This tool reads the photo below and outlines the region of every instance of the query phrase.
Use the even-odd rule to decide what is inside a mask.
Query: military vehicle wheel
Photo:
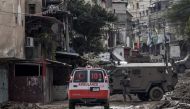
[[[69,109],[75,109],[75,104],[69,102]]]
[[[148,95],[145,93],[140,93],[136,95],[139,97],[138,98],[140,99],[138,100],[144,101],[148,101],[149,99]]]
[[[179,66],[179,73],[184,73],[185,71],[185,66]]]
[[[154,87],[150,89],[149,94],[150,99],[154,101],[158,101],[162,99],[164,93],[162,89],[159,87]]]

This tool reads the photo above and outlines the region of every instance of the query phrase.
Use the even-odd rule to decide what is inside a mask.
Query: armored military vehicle
[[[166,71],[166,64],[164,63],[130,63],[123,65],[119,65],[114,68],[110,73],[109,75],[110,81],[110,88],[111,94],[121,94],[122,92],[122,86],[120,85],[120,81],[124,76],[127,72],[128,74],[130,79],[130,83],[129,89],[131,94],[134,94],[138,96],[140,100],[145,101],[149,100],[150,99],[154,101],[161,100],[164,94],[165,93],[174,90],[174,88],[178,80],[177,74],[171,64],[169,63]]]

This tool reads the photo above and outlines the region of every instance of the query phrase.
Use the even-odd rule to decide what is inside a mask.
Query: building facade
[[[4,0],[0,1],[0,39],[1,37],[0,45],[0,59],[1,57],[0,64],[0,104],[9,100],[9,83],[8,81],[9,79],[8,74],[9,76],[9,71],[8,60],[21,59],[25,58],[24,51],[24,46],[25,26],[25,14],[24,16],[25,10],[25,0]]]
[[[119,0],[113,0],[112,3],[112,11],[115,15],[117,17],[117,21],[115,22],[114,23],[114,31],[115,29],[114,34],[115,32],[114,37],[114,46],[121,45],[127,47],[131,47],[132,39],[133,41],[132,34],[132,18],[133,16],[129,13],[127,9],[128,5],[128,1],[126,0],[127,1]]]
[[[9,1],[2,0],[4,1],[0,1],[0,35],[1,39],[0,44],[0,58],[20,58],[20,59],[25,57],[24,54],[24,50],[23,43],[24,45],[25,27],[25,15],[22,13],[25,13],[25,0],[19,0],[15,1],[15,0],[12,1],[8,0]]]
[[[147,42],[148,36],[148,30],[149,18],[149,14],[150,0],[130,0],[128,1],[129,5],[128,8],[129,12],[133,15],[133,30],[134,40],[135,38],[134,43],[134,47],[135,49],[139,49],[145,46]],[[144,50],[142,51],[148,51],[146,50],[142,49]]]

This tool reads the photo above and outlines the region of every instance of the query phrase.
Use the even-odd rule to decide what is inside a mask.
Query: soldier
[[[128,75],[128,73],[126,73],[124,77],[120,82],[120,83],[122,86],[123,94],[124,102],[126,102],[126,94],[127,94],[131,102],[132,98],[129,92],[129,85],[130,79]]]

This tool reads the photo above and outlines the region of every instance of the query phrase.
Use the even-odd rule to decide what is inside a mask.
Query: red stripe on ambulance
[[[107,90],[101,90],[97,92],[93,92],[89,90],[69,90],[69,94],[68,92],[69,95],[69,99],[73,99],[88,98],[92,98],[101,99],[105,99],[109,98],[109,91]]]

